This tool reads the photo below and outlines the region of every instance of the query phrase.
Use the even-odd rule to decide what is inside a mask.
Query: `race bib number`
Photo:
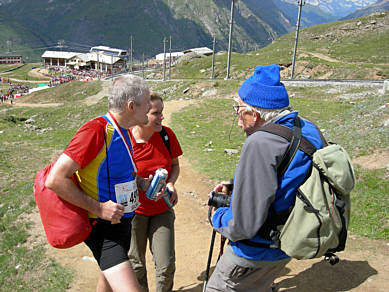
[[[124,210],[125,214],[133,211],[140,205],[139,200],[138,191],[135,180],[129,182],[118,184],[115,185],[115,191],[116,199],[117,203],[123,205],[125,209]]]

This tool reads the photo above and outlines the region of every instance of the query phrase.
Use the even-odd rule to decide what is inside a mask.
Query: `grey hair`
[[[293,110],[292,106],[288,106],[283,108],[277,109],[265,109],[250,105],[246,103],[244,103],[246,110],[251,111],[256,111],[265,122],[267,122],[275,118],[284,111],[286,110],[290,111],[294,111]],[[238,102],[238,99],[236,98],[233,99],[237,102]]]
[[[290,106],[278,109],[265,109],[257,107],[251,106],[250,106],[252,109],[259,113],[259,114],[264,121],[267,122],[275,118],[281,114],[282,112],[286,110],[293,111],[292,107]]]
[[[142,102],[143,98],[147,97],[150,93],[150,90],[146,82],[141,78],[137,76],[133,75],[124,75],[126,76],[121,76],[115,79],[110,90],[110,94],[108,98],[108,109],[113,112],[120,113],[124,110],[125,107],[128,102],[133,101],[138,105]]]

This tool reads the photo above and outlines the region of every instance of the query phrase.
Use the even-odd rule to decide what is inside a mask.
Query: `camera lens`
[[[230,205],[230,203],[229,196],[225,195],[226,194],[212,192],[208,202],[208,205],[216,208],[225,207],[229,207]]]

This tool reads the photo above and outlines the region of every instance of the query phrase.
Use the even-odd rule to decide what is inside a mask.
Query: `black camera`
[[[208,202],[208,205],[216,208],[225,207],[229,207],[230,205],[230,196],[225,194],[221,193],[212,192]]]

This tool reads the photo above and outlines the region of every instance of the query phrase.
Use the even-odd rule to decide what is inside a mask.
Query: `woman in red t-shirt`
[[[175,214],[173,208],[169,208],[164,200],[154,201],[147,198],[144,192],[139,190],[139,200],[141,204],[136,210],[135,215],[132,221],[132,236],[129,256],[131,264],[136,274],[139,284],[144,291],[148,291],[147,275],[145,257],[147,241],[148,240],[155,265],[156,279],[156,291],[172,291],[175,268],[174,227]],[[163,112],[164,105],[161,97],[157,93],[151,92],[151,107],[148,113],[148,123],[143,126],[136,126],[131,129],[135,162],[138,169],[138,175],[142,177],[147,177],[151,174],[153,175],[158,168],[165,168],[168,172],[168,176],[166,182],[166,186],[171,193],[170,202],[173,206],[178,202],[177,192],[174,185],[178,177],[180,171],[178,156],[182,155],[182,151],[179,143],[175,135],[171,129],[167,127],[163,127],[166,131],[170,146],[165,145],[161,133],[162,130]]]

